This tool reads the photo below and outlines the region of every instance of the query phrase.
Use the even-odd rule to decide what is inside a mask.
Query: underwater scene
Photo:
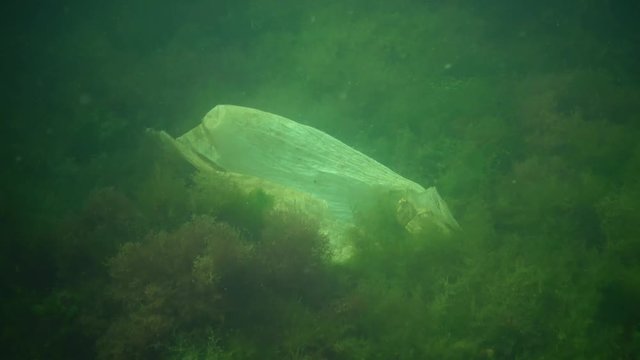
[[[0,127],[0,358],[5,359],[364,360],[411,359],[640,359],[640,2],[605,0],[530,1],[484,0],[333,0],[43,1],[27,0],[6,4],[2,13],[2,119]]]

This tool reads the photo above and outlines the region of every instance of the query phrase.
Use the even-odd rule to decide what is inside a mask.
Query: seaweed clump
[[[271,211],[265,220],[265,225],[257,239],[246,237],[237,229],[208,215],[197,216],[173,232],[152,232],[141,242],[127,242],[108,263],[111,279],[108,294],[116,315],[110,317],[108,329],[98,342],[98,358],[108,359],[161,357],[172,351],[171,346],[175,339],[188,339],[187,343],[193,344],[210,338],[212,332],[219,338],[240,334],[250,342],[262,344],[279,343],[290,324],[283,320],[292,303],[313,309],[322,303],[329,275],[328,266],[329,252],[326,238],[319,234],[313,221],[296,215]]]
[[[227,225],[215,221],[212,217],[200,216],[171,233],[152,233],[141,243],[127,243],[109,263],[110,273],[113,280],[108,293],[119,308],[120,316],[114,319],[109,328],[98,344],[99,358],[136,358],[156,355],[163,350],[156,345],[168,339],[174,329],[188,329],[196,327],[201,323],[218,324],[223,323],[224,307],[224,288],[221,284],[223,278],[230,276],[248,255],[250,248],[240,240],[238,232]]]
[[[314,221],[298,214],[283,212],[272,212],[267,218],[267,222],[262,231],[256,254],[258,266],[262,268],[260,272],[264,277],[264,281],[270,288],[291,296],[300,297],[311,300],[322,298],[321,292],[326,285],[327,265],[331,255],[328,239],[319,233],[318,225]],[[313,283],[312,287],[308,286],[309,281]]]

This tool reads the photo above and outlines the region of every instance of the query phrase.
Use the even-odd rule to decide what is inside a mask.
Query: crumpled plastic
[[[174,140],[164,132],[164,137],[173,142],[183,156],[200,170],[227,172],[239,182],[262,188],[280,198],[290,198],[288,204],[323,217],[322,221],[328,233],[335,237],[353,222],[353,212],[359,202],[381,193],[393,194],[397,199],[397,220],[411,233],[419,232],[427,220],[447,230],[459,229],[459,226],[435,187],[424,188],[420,185],[399,175],[380,163],[327,134],[317,129],[274,114],[250,108],[231,105],[218,105],[207,114],[199,125]]]

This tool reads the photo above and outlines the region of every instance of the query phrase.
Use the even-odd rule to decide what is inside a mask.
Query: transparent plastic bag
[[[353,210],[364,200],[381,193],[393,194],[397,199],[397,219],[410,232],[419,232],[425,221],[430,221],[448,230],[460,228],[434,186],[426,188],[397,174],[385,166],[324,132],[277,115],[250,108],[228,105],[217,105],[205,116],[201,124],[176,139],[175,144],[183,155],[197,168],[237,174],[271,184],[281,189],[279,196],[286,196],[286,189],[290,189],[292,197],[303,194],[326,206],[328,219],[323,220],[333,228],[342,229],[353,221]]]

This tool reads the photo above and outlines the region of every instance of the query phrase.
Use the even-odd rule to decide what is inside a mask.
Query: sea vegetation
[[[125,243],[107,265],[111,278],[104,294],[115,317],[98,341],[98,357],[106,359],[151,358],[178,352],[197,341],[218,348],[233,334],[256,347],[269,347],[281,343],[292,321],[289,308],[298,308],[303,313],[324,307],[333,289],[329,287],[334,277],[329,268],[330,253],[327,239],[319,233],[315,223],[299,214],[263,209],[264,226],[257,229],[249,222],[249,228],[236,227],[219,219],[234,215],[221,213],[219,218],[208,215],[197,215],[173,231],[151,232],[144,237]],[[243,201],[247,198],[239,197],[234,201]]]
[[[525,7],[492,1],[480,6],[469,1],[395,2],[392,9],[380,2],[354,0],[301,6],[299,1],[286,1],[275,9],[263,2],[219,1],[216,8],[197,0],[191,9],[175,12],[142,3],[101,5],[104,22],[66,12],[64,31],[53,29],[42,45],[31,49],[26,80],[15,81],[7,116],[12,126],[3,131],[0,207],[0,295],[1,358],[60,359],[78,358],[123,359],[637,359],[640,355],[640,144],[637,59],[638,27],[633,6],[611,1],[542,2]],[[144,129],[148,126],[178,135],[194,126],[200,116],[218,102],[248,105],[281,114],[325,130],[423,186],[436,185],[463,229],[448,235],[436,228],[410,235],[395,220],[395,204],[382,197],[357,210],[349,236],[354,252],[346,261],[333,262],[331,246],[316,221],[293,209],[277,208],[275,199],[260,189],[243,189],[221,174],[199,172]],[[71,72],[68,58],[80,60]],[[38,92],[23,84],[40,84]]]

